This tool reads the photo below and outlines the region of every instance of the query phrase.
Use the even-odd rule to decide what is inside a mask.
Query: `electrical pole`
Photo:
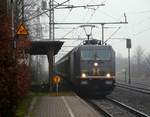
[[[54,40],[54,0],[50,0],[49,3],[49,9],[51,9],[49,12],[49,38],[50,40]]]
[[[104,43],[104,24],[101,24],[102,28],[102,46]]]
[[[49,0],[49,10],[50,8],[49,13],[49,38],[52,42],[52,39],[54,42],[54,0]],[[52,90],[52,82],[53,72],[53,68],[55,60],[55,57],[53,55],[53,51],[51,51],[48,56],[49,64],[49,87],[51,92]]]
[[[128,83],[131,84],[131,80],[130,69],[130,48],[128,48],[128,75],[129,79]]]
[[[22,9],[21,7],[22,13],[22,21],[24,21],[24,0],[20,1],[22,2],[22,7],[21,5]]]
[[[39,41],[42,37],[42,27],[40,21],[40,17],[37,17],[37,21],[36,30],[36,36],[38,40],[39,38]],[[40,14],[40,10],[41,9],[37,8],[37,14]]]

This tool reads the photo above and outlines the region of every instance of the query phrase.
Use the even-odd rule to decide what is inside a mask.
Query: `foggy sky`
[[[132,48],[131,53],[133,56],[135,48],[140,45],[145,51],[146,52],[150,52],[150,40],[150,0],[70,0],[70,2],[66,4],[72,5],[72,4],[76,5],[80,5],[95,4],[105,3],[105,6],[95,7],[96,10],[83,8],[73,9],[55,10],[55,22],[115,22],[124,21],[124,13],[126,13],[128,24],[120,25],[105,25],[105,27],[112,27],[110,28],[106,28],[105,31],[105,39],[109,38],[120,26],[120,31],[119,29],[117,33],[110,38],[128,38],[132,39]],[[108,44],[111,44],[115,50],[117,54],[121,53],[125,58],[127,56],[127,52],[125,40],[122,40],[112,39],[108,41]],[[86,37],[83,29],[78,27],[80,26],[78,25],[74,25],[72,26],[66,26],[68,27],[72,27],[77,28],[68,35],[64,37],[66,37],[71,38],[69,37],[75,38],[82,37]],[[62,38],[68,32],[73,29],[56,29],[55,32],[55,37],[58,38]],[[101,26],[97,24],[97,27],[93,29],[92,36],[94,38],[101,39]],[[67,45],[74,45],[79,43],[81,42],[72,41],[69,42],[64,44]],[[60,3],[66,0],[55,0],[59,3]],[[55,26],[61,28],[67,27],[65,26]],[[63,51],[67,51],[70,49],[66,48],[62,48],[66,50]],[[48,18],[44,21],[48,22]]]

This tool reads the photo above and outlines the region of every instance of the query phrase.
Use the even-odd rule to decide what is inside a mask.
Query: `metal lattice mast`
[[[54,40],[54,0],[50,0],[49,3],[49,9],[51,9],[49,12],[49,38],[50,40]]]
[[[37,21],[36,30],[36,35],[37,39],[41,39],[42,37],[42,27],[40,21],[41,23],[40,18],[41,17],[37,17]],[[40,9],[38,8],[37,10],[37,14],[40,14]]]

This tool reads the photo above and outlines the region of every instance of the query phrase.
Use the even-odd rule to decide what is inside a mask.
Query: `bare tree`
[[[116,58],[116,70],[117,76],[120,80],[120,78],[124,78],[124,72],[125,72],[129,71],[127,69],[127,64],[128,66],[127,62],[127,58],[125,58],[121,55],[123,54],[118,54]]]
[[[148,76],[150,75],[150,53],[149,53],[144,56],[145,58],[144,65],[146,70],[145,71],[145,75]]]
[[[144,63],[144,49],[140,46],[139,45],[136,49],[132,58],[132,70],[133,76],[138,77],[142,76],[144,73],[145,68]]]

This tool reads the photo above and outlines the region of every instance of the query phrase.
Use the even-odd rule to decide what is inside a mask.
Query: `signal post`
[[[27,29],[24,23],[24,22],[21,21],[19,25],[18,24],[18,28],[17,28],[15,37],[13,41],[13,47],[17,50],[17,54],[16,59],[19,61],[17,62],[21,62],[18,60],[21,60],[22,59],[24,63],[29,65],[29,61],[27,61],[28,57],[26,53],[25,54],[25,50],[30,48],[31,46],[31,42],[28,38],[28,36],[29,34]]]
[[[128,48],[128,74],[129,80],[128,78],[128,83],[131,84],[131,79],[130,66],[130,55],[131,43],[131,39],[126,39],[126,48]]]

